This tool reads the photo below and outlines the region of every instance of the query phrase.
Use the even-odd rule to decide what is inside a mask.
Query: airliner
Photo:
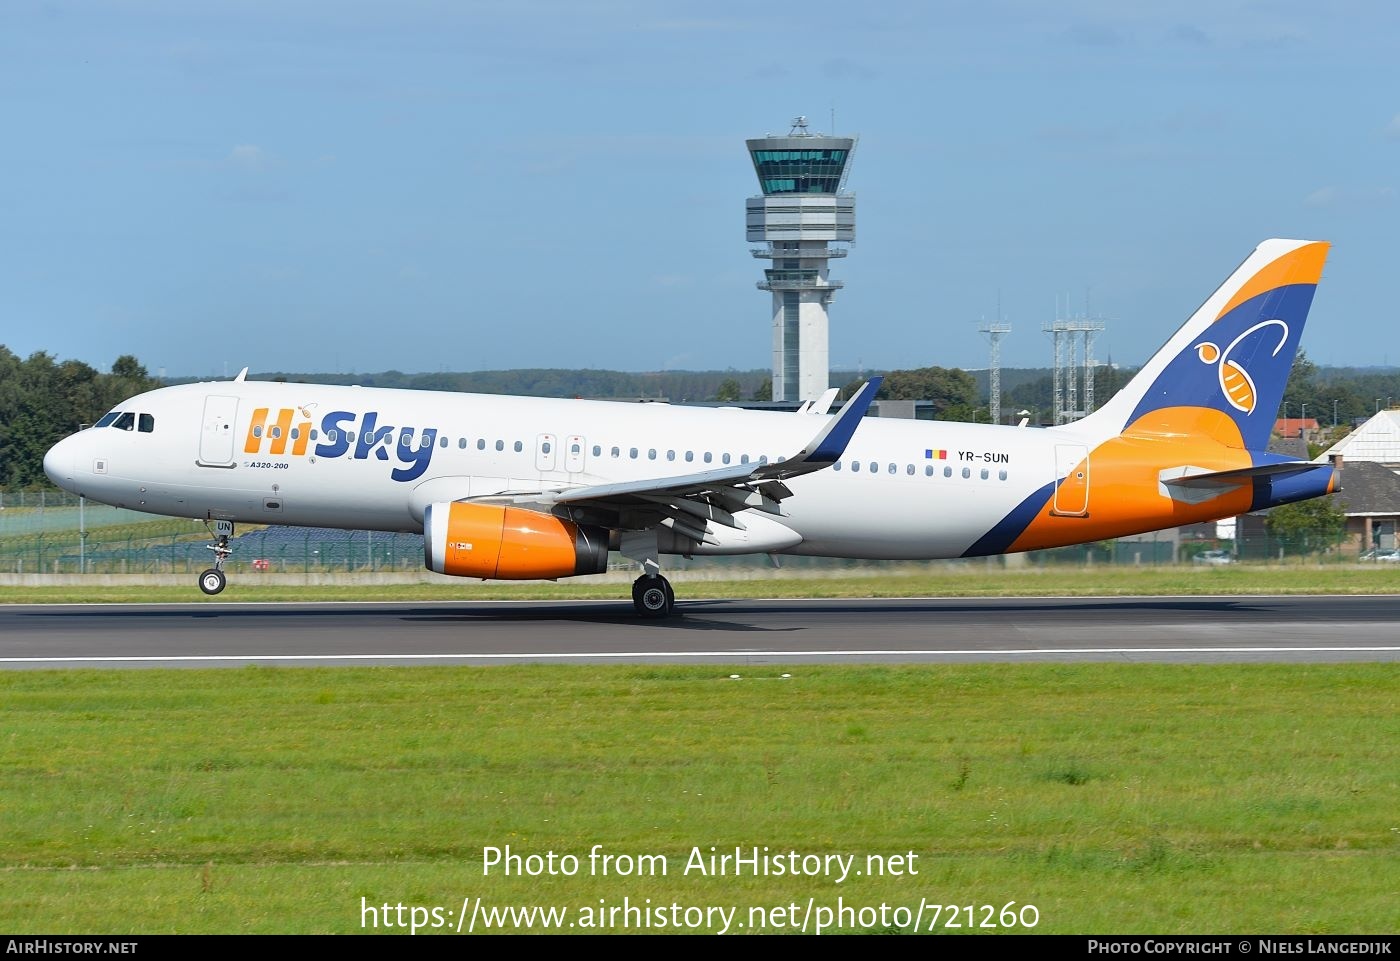
[[[834,414],[834,391],[787,412],[248,381],[245,370],[231,381],[170,386],[133,397],[46,453],[44,471],[58,487],[110,505],[206,521],[213,561],[197,580],[206,595],[224,590],[234,524],[297,525],[424,534],[425,567],[440,574],[483,579],[555,579],[603,572],[613,550],[641,565],[631,596],[639,615],[661,618],[675,613],[675,594],[660,570],[666,557],[761,554],[877,559],[967,558],[1071,545],[1221,518],[1334,492],[1340,485],[1335,467],[1268,453],[1268,440],[1329,247],[1325,242],[1273,239],[1260,245],[1121,390],[1101,408],[1076,422],[1050,428],[866,418],[881,381],[872,377]]]

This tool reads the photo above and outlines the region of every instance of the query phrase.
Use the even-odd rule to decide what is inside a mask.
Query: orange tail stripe
[[[1325,242],[1314,242],[1284,255],[1261,269],[1236,293],[1218,315],[1217,319],[1227,314],[1240,304],[1256,296],[1281,286],[1297,284],[1318,284],[1330,245]]]

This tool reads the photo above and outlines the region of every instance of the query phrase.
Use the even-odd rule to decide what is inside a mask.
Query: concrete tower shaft
[[[855,239],[855,197],[843,189],[857,139],[808,133],[805,118],[798,117],[787,136],[768,136],[745,141],[763,194],[746,201],[747,239],[766,245],[752,250],[753,257],[772,261],[758,287],[772,293],[773,359],[773,400],[794,401],[818,398],[827,388],[829,376],[828,337],[828,309],[835,292],[843,286],[829,277],[828,260],[847,256],[846,249],[830,247],[831,242],[850,243]]]

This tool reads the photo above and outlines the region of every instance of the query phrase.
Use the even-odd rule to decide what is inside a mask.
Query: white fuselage
[[[259,382],[216,382],[165,388],[131,398],[116,410],[138,414],[138,428],[94,427],[56,445],[44,466],[63,486],[102,502],[159,514],[254,523],[420,532],[428,503],[569,485],[594,485],[696,473],[766,457],[771,461],[795,455],[825,421],[813,415],[693,407]],[[961,556],[1013,508],[1057,478],[1057,447],[1077,442],[1069,431],[865,418],[836,465],[786,482],[792,491],[776,520],[801,538],[783,553],[869,558],[911,559]],[[714,553],[740,553],[732,543]],[[754,550],[771,549],[759,537]]]

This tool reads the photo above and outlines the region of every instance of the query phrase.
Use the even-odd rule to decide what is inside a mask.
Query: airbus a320
[[[871,379],[833,415],[834,390],[796,413],[261,382],[244,379],[167,387],[137,395],[47,452],[44,469],[57,486],[106,504],[210,522],[214,560],[197,582],[207,595],[222,592],[235,522],[423,533],[426,568],[441,574],[488,579],[555,579],[603,572],[615,550],[641,565],[631,596],[640,615],[671,616],[675,592],[660,571],[667,556],[768,554],[880,559],[966,558],[1077,544],[1215,519],[1330,493],[1339,487],[1334,467],[1268,453],[1269,435],[1328,250],[1324,242],[1268,239],[1255,250],[1108,404],[1075,423],[1049,428],[865,418],[880,381]]]

